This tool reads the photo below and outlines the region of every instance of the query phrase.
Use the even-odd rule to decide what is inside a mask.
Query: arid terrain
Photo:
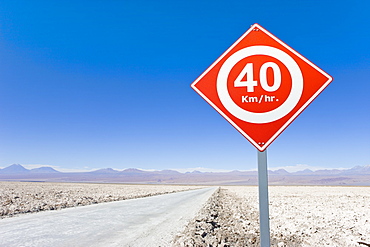
[[[188,190],[193,189],[202,188],[202,186],[154,185],[138,185],[116,184],[100,184],[78,183],[52,183],[18,182],[0,182],[0,218],[12,216],[19,214],[36,212],[48,210],[54,210],[71,207],[87,205],[105,202],[124,200],[128,199],[146,197],[156,195]]]
[[[271,242],[272,246],[369,246],[370,242],[370,187],[320,186],[269,186]],[[220,186],[203,206],[194,219],[190,220],[186,227],[175,235],[172,242],[172,246],[259,246],[259,229],[258,190],[257,186]],[[0,182],[0,214],[2,218],[20,214],[100,203],[101,202],[116,201],[200,188],[202,186],[150,185],[66,183]]]
[[[272,246],[347,246],[369,246],[370,240],[370,187],[336,187],[302,186],[270,186],[270,216],[271,242]],[[184,232],[178,235],[175,242],[176,246],[259,246],[259,235],[258,188],[254,186],[226,186],[220,188],[209,200],[195,219],[189,224]]]

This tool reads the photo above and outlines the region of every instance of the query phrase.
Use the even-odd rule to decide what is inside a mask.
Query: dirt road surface
[[[0,246],[40,246],[136,246],[170,246],[174,236],[184,228],[188,221],[192,219],[217,188],[206,188],[202,189],[122,201],[105,203],[55,211],[49,211],[0,220]]]

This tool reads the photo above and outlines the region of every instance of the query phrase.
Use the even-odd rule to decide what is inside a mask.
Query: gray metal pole
[[[270,247],[270,238],[269,215],[269,210],[268,187],[268,183],[267,160],[267,152],[266,150],[262,152],[258,151],[258,174],[259,196],[259,200],[260,222],[260,247]]]

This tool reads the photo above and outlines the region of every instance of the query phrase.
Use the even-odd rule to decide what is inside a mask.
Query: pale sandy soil
[[[82,247],[160,247],[172,247],[171,241],[177,233],[182,231],[186,225],[197,213],[217,188],[216,186],[202,189],[134,199],[76,207],[53,211],[47,211],[38,213],[0,219],[0,247],[11,247]]]
[[[270,214],[271,242],[272,246],[349,246],[369,246],[370,242],[370,187],[346,187],[300,186],[269,186],[270,202]],[[223,186],[217,190],[194,219],[190,221],[184,231],[177,234],[172,246],[259,246],[258,199],[258,188],[254,186]],[[17,214],[59,209],[69,207],[155,195],[198,188],[202,186],[146,185],[103,184],[53,183],[0,182],[0,217],[12,216]]]
[[[269,190],[270,196],[270,216],[271,242],[272,246],[341,246],[368,246],[370,242],[370,187],[330,187],[308,186],[270,186]],[[254,186],[223,186],[208,202],[195,219],[189,223],[184,232],[178,234],[174,242],[174,246],[259,246],[258,199],[258,188]]]
[[[0,218],[8,217],[20,214],[36,212],[48,210],[55,210],[70,207],[80,206],[113,201],[144,197],[181,191],[199,188],[203,186],[188,186],[166,185],[137,185],[115,184],[99,184],[77,183],[46,183],[24,182],[0,182]]]

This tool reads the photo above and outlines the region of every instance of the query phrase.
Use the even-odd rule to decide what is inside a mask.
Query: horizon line
[[[77,173],[92,172],[107,169],[111,169],[115,171],[120,172],[130,169],[134,169],[147,172],[151,172],[166,171],[166,170],[179,172],[180,173],[190,173],[194,172],[209,173],[226,173],[235,171],[244,172],[257,172],[257,169],[241,170],[235,169],[231,170],[223,169],[218,169],[201,167],[187,168],[179,168],[157,169],[148,169],[131,167],[125,168],[115,168],[111,167],[97,168],[93,168],[87,169],[89,167],[84,167],[85,169],[78,169],[62,168],[59,166],[35,164],[19,164],[15,163],[5,167],[0,167],[0,170],[9,167],[13,165],[21,165],[24,169],[30,170],[44,167],[48,167],[53,169],[59,172],[66,173]],[[358,166],[362,167],[366,167],[370,165],[356,165],[350,168],[338,168],[318,167],[306,165],[298,164],[294,166],[267,167],[269,171],[285,170],[289,173],[301,172],[307,170],[313,171],[313,172],[317,171],[326,170],[348,170]]]

